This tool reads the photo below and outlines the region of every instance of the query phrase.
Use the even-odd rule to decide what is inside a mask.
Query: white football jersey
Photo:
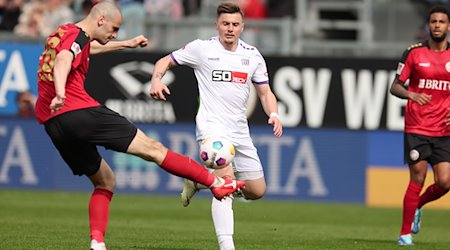
[[[197,79],[200,98],[200,103],[198,112],[196,117],[197,129],[197,139],[200,140],[209,135],[219,135],[234,138],[240,138],[249,137],[249,131],[246,114],[247,102],[249,97],[251,84],[268,84],[269,82],[266,64],[264,59],[258,50],[254,47],[247,44],[239,39],[237,50],[233,52],[226,50],[219,41],[219,37],[214,37],[209,40],[195,40],[191,42],[184,47],[171,53],[172,58],[178,65],[186,65],[194,69],[194,72]]]

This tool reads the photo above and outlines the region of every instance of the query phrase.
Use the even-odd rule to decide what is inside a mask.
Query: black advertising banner
[[[141,53],[133,52],[121,52],[119,53],[107,53],[90,57],[90,68],[86,82],[86,88],[93,97],[110,108],[120,113],[135,122],[158,123],[194,122],[197,106],[197,101],[198,91],[194,75],[191,69],[187,67],[175,67],[166,73],[162,81],[168,85],[171,91],[171,95],[167,97],[167,102],[156,101],[149,97],[150,81],[154,65],[159,58],[166,55],[160,54]]]
[[[379,59],[312,58],[294,57],[266,57],[272,90],[279,100],[279,111],[284,127],[332,128],[343,128],[355,130],[371,130],[378,129],[399,130],[403,129],[403,109],[406,102],[389,94],[389,89],[395,74],[397,60]],[[197,106],[197,87],[193,70],[185,66],[174,67],[164,76],[163,81],[170,89],[172,94],[166,102],[152,100],[148,95],[151,73],[157,60],[164,55],[145,52],[120,52],[93,56],[87,80],[87,89],[96,99],[136,122],[167,123],[194,122]],[[254,91],[252,91],[248,106],[248,115],[250,124],[267,124],[267,116],[263,111]]]
[[[331,127],[368,130],[377,129],[401,130],[403,126],[403,109],[405,102],[395,97],[388,92],[395,74],[396,60],[328,58],[268,58],[269,71],[272,88],[279,101],[279,110],[283,123],[287,127],[303,126],[313,128]]]

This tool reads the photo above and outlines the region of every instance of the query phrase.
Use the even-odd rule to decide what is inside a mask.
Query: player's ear
[[[105,16],[102,15],[98,17],[98,22],[97,20],[98,26],[102,26],[104,24],[106,20],[105,21]]]

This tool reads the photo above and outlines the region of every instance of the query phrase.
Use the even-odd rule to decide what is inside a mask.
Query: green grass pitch
[[[396,239],[399,232],[401,217],[401,209],[366,208],[362,205],[277,201],[265,199],[259,201],[243,202],[238,200],[234,202],[235,220],[235,242],[237,249],[247,250],[302,249],[312,250],[337,249],[405,249],[396,245]],[[218,249],[210,214],[210,199],[203,197],[197,197],[188,208],[182,207],[177,196],[134,195],[117,192],[111,205],[110,218],[106,239],[108,247],[112,250],[155,249]],[[89,249],[88,215],[87,209],[90,193],[65,192],[23,191],[0,189],[0,249],[65,249]],[[450,249],[450,217],[448,211],[436,210],[425,210],[422,231],[416,236],[414,249]]]

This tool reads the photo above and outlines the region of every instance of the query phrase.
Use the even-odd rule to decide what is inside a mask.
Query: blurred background
[[[414,41],[426,37],[425,22],[428,7],[439,1],[433,0],[284,0],[238,0],[246,14],[246,31],[243,38],[256,46],[266,55],[299,56],[299,55],[356,57],[360,56],[396,58],[404,47]],[[151,50],[167,52],[178,48],[188,41],[198,38],[208,38],[215,34],[214,24],[218,0],[117,0],[124,15],[124,23],[119,38],[126,38],[143,33],[152,39]],[[38,41],[47,35],[61,23],[77,21],[85,15],[96,0],[0,0],[0,27],[2,40],[28,40],[33,38]]]
[[[279,112],[285,128],[284,137],[276,139],[267,123],[267,118],[253,92],[248,105],[248,114],[251,131],[265,169],[268,186],[267,199],[358,203],[376,207],[400,207],[408,179],[408,169],[403,163],[403,109],[406,102],[389,95],[389,88],[395,74],[397,63],[406,47],[418,41],[427,39],[426,21],[428,8],[437,1],[417,0],[238,0],[245,13],[245,29],[242,39],[258,48],[266,59],[272,88],[279,101]],[[168,72],[163,80],[171,88],[172,94],[167,102],[157,102],[148,97],[149,84],[154,63],[161,57],[197,38],[206,39],[215,35],[215,10],[220,0],[119,0],[119,4],[124,17],[124,22],[119,34],[119,39],[127,39],[142,33],[150,38],[150,47],[124,51],[92,57],[86,85],[91,96],[137,123],[141,129],[174,150],[198,159],[194,122],[197,104],[197,88],[192,70],[186,67],[178,67]],[[0,188],[66,190],[89,190],[90,186],[84,178],[74,178],[33,116],[33,107],[37,92],[36,75],[38,60],[46,38],[58,25],[82,19],[95,2],[88,0],[0,0]],[[180,178],[167,175],[156,166],[127,155],[104,150],[106,160],[111,162],[116,173],[120,192],[175,195],[181,191],[183,182]],[[450,208],[449,200],[441,199],[429,207]]]

